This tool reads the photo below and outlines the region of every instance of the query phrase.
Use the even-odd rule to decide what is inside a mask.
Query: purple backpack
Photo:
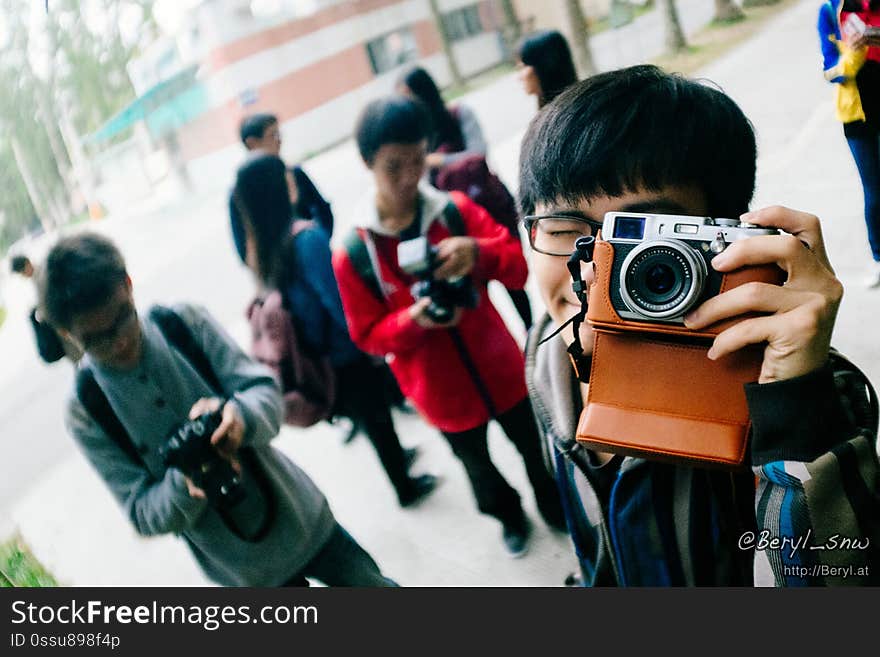
[[[462,191],[472,200],[486,209],[496,222],[515,231],[518,220],[518,212],[515,200],[501,180],[489,168],[484,156],[475,154],[440,169],[433,182],[437,188],[446,191]]]
[[[253,358],[271,369],[282,389],[284,410],[284,423],[300,427],[309,427],[331,416],[336,396],[336,380],[334,371],[327,357],[312,357],[302,349],[289,313],[284,305],[281,293],[274,289],[265,296],[254,299],[247,310],[247,315],[251,328],[251,354]]]
[[[298,338],[294,324],[280,291],[271,290],[251,302],[246,312],[251,329],[251,355],[257,361],[265,365],[272,371],[282,390],[284,411],[284,422],[293,426],[308,427],[331,417],[337,394],[337,384],[334,370],[327,356],[313,356],[304,349]],[[292,231],[294,236],[309,226],[312,222],[296,221]]]

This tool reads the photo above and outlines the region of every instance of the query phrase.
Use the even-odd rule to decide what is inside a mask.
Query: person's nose
[[[423,169],[419,167],[410,167],[406,169],[402,178],[403,187],[407,188],[407,189],[417,185],[422,175]]]

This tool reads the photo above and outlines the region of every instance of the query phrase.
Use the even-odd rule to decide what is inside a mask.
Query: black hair
[[[577,73],[568,44],[565,38],[560,32],[553,30],[548,30],[529,35],[522,40],[518,48],[518,58],[524,64],[533,68],[539,80],[542,92],[539,101],[539,107],[542,107],[551,101],[569,86],[577,82]]]
[[[456,118],[448,109],[433,78],[422,67],[414,67],[401,77],[398,83],[406,86],[416,98],[424,104],[430,116],[433,130],[433,138],[428,150],[433,151],[445,144],[452,145],[455,151],[462,150],[464,146],[464,140],[459,122]]]
[[[276,115],[265,113],[257,113],[243,118],[239,127],[240,138],[243,144],[247,147],[247,139],[250,138],[262,139],[267,129],[272,125],[278,123],[278,119]]]
[[[377,152],[386,144],[415,144],[429,137],[431,124],[428,112],[423,103],[400,95],[394,95],[375,100],[365,107],[357,121],[355,131],[356,139],[360,154],[365,163],[371,165]]]
[[[54,245],[47,256],[39,287],[41,308],[51,324],[60,328],[69,329],[75,316],[96,310],[109,301],[120,286],[126,282],[128,276],[123,256],[112,241],[100,234],[86,232],[62,238]]]
[[[279,285],[283,274],[281,256],[292,220],[292,210],[285,174],[286,169],[282,160],[274,155],[259,153],[250,158],[238,169],[233,194],[233,200],[242,218],[248,238],[252,238],[256,246],[256,262],[248,262],[249,267],[256,268],[255,273],[262,282],[271,286]]]
[[[24,272],[27,266],[30,262],[29,257],[19,254],[12,257],[10,261],[11,271],[20,274]]]
[[[520,205],[524,214],[533,214],[537,203],[567,202],[573,205],[596,195],[616,196],[639,187],[655,191],[667,186],[694,186],[705,194],[708,212],[717,217],[737,217],[748,209],[755,185],[756,145],[752,126],[736,103],[720,90],[649,65],[640,65],[594,76],[568,89],[533,118],[523,141],[520,158]]]

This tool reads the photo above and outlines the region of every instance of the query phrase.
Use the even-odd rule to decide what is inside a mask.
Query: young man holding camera
[[[558,492],[543,463],[540,441],[525,387],[522,352],[488,297],[487,283],[494,278],[509,287],[522,288],[528,271],[520,248],[508,232],[462,193],[443,193],[423,183],[430,125],[426,110],[417,102],[399,95],[371,102],[363,111],[355,132],[361,156],[373,175],[375,186],[362,201],[355,224],[359,227],[347,239],[345,248],[334,253],[334,268],[352,340],[365,352],[392,357],[389,363],[403,391],[427,421],[439,428],[466,469],[480,510],[502,522],[504,546],[513,557],[525,553],[530,529],[516,490],[507,483],[490,459],[487,442],[487,422],[497,419],[522,456],[542,516],[554,527],[565,527]]]
[[[876,584],[880,576],[878,495],[880,476],[876,451],[876,400],[861,373],[829,348],[833,325],[843,290],[828,261],[817,217],[778,206],[747,212],[754,188],[756,152],[753,130],[737,105],[721,92],[648,65],[597,75],[567,90],[536,117],[526,135],[521,152],[520,199],[533,251],[531,264],[548,311],[532,332],[527,349],[527,379],[531,398],[553,460],[585,585],[735,585]],[[680,382],[655,390],[656,363],[605,361],[600,382],[591,376],[594,329],[589,321],[568,323],[587,312],[587,302],[604,303],[614,291],[590,288],[581,302],[572,279],[610,287],[632,283],[568,256],[594,238],[612,238],[599,232],[608,211],[739,219],[747,225],[784,231],[720,244],[708,265],[727,276],[749,267],[775,266],[784,271],[785,285],[753,281],[708,297],[681,317],[672,348],[698,344],[679,329],[701,332],[719,322],[736,318],[705,343],[705,363],[723,363],[757,344],[756,381],[743,386],[752,431],[743,469],[720,468],[691,461],[670,462],[622,450],[589,448],[575,439],[583,430],[591,387],[615,387],[615,371],[642,370],[641,378],[625,383],[640,400],[648,389],[693,409],[693,419],[713,402],[706,390],[679,399],[695,374],[682,364],[670,377]],[[645,348],[631,352],[636,359],[650,359],[649,343],[663,342],[663,322],[640,322]],[[665,294],[667,283],[659,278],[641,280]],[[622,435],[632,427],[621,422],[615,429]],[[623,321],[615,328],[631,330],[633,324]]]
[[[40,300],[52,324],[86,351],[68,407],[66,425],[84,453],[110,489],[139,534],[146,536],[174,533],[184,538],[206,575],[218,584],[236,586],[304,585],[308,575],[331,585],[380,586],[394,584],[382,576],[374,561],[335,520],[326,499],[305,473],[270,445],[280,426],[282,400],[270,372],[247,357],[203,309],[183,304],[173,310],[154,307],[146,317],[140,317],[133,302],[132,283],[119,250],[104,236],[87,233],[62,238],[48,253]],[[210,419],[219,423],[209,437],[205,429]],[[169,461],[180,463],[184,470],[167,465]]]

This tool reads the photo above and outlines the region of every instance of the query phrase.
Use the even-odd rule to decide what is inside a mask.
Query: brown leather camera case
[[[591,287],[587,319],[593,327],[594,341],[588,400],[579,422],[577,440],[594,450],[642,456],[655,459],[723,467],[742,467],[746,455],[749,418],[743,384],[757,380],[761,368],[763,346],[742,349],[717,361],[710,360],[706,355],[715,335],[742,318],[719,323],[700,331],[687,330],[685,326],[624,320],[614,311],[609,296],[613,244],[598,240],[594,251],[595,281]],[[743,269],[724,276],[721,293],[751,280],[781,285],[785,274],[774,265]]]

